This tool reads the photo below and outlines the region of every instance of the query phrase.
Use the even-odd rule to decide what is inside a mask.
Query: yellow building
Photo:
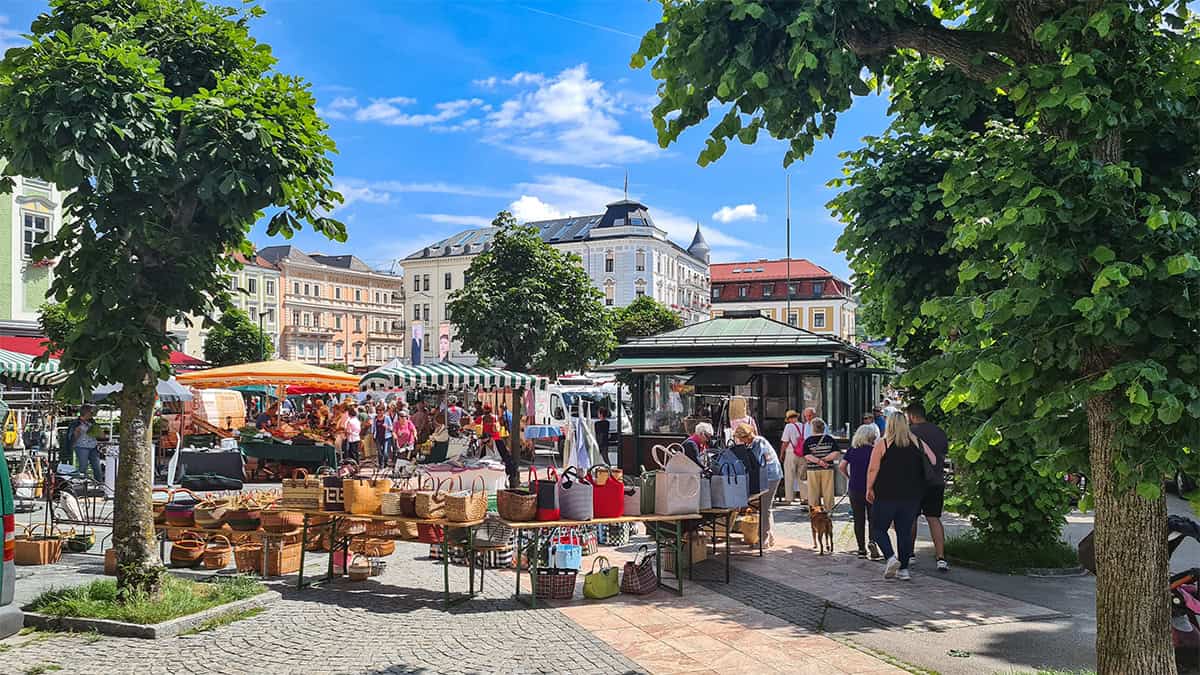
[[[804,259],[783,259],[711,264],[712,316],[720,316],[727,310],[758,309],[763,316],[820,334],[831,335],[854,342],[856,302],[849,283],[836,277],[828,270]]]

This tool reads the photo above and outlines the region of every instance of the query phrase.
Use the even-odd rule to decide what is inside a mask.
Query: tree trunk
[[[1087,400],[1092,488],[1095,501],[1096,594],[1097,628],[1096,646],[1098,674],[1135,673],[1150,675],[1174,675],[1176,670],[1169,630],[1169,603],[1165,497],[1147,501],[1131,489],[1121,487],[1114,465],[1119,445],[1111,395],[1105,394]]]
[[[121,427],[119,461],[115,487],[113,541],[117,557],[117,581],[119,592],[123,595],[133,592],[156,594],[159,589],[162,563],[157,553],[152,509],[153,459],[150,433],[155,395],[154,375],[148,375],[138,384],[133,386],[127,381],[120,395]]]

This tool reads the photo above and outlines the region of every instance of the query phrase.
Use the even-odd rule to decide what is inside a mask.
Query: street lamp
[[[258,317],[260,333],[260,361],[265,361],[265,335],[263,325],[263,319],[270,312],[264,311],[258,313]]]

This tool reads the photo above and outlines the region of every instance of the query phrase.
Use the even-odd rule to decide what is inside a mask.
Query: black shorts
[[[927,487],[921,501],[921,514],[927,517],[941,517],[943,512],[944,505],[945,489],[944,485],[935,487]]]

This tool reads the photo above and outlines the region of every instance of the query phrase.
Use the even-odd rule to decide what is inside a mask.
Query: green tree
[[[628,305],[612,312],[613,331],[618,342],[624,342],[633,338],[649,336],[677,329],[683,326],[683,320],[668,307],[649,296],[644,295],[638,297]]]
[[[961,119],[977,112],[977,124],[935,131],[933,159],[947,162],[935,200],[948,222],[946,250],[958,258],[951,292],[923,303],[920,319],[935,324],[937,352],[910,375],[915,387],[946,386],[941,409],[978,417],[967,446],[968,457],[996,451],[1004,438],[1037,439],[1023,447],[1063,466],[1087,464],[1096,511],[1098,668],[1100,672],[1174,673],[1166,589],[1165,502],[1158,485],[1200,437],[1200,304],[1191,301],[1200,290],[1200,228],[1196,219],[1200,132],[1194,122],[1200,112],[1200,25],[1181,1],[933,0],[927,3],[699,1],[663,0],[663,20],[644,37],[633,66],[652,60],[661,98],[652,116],[663,146],[718,109],[721,113],[698,160],[704,165],[720,157],[732,137],[751,144],[761,129],[790,143],[784,164],[807,156],[818,139],[834,134],[838,117],[859,96],[888,87],[895,113],[937,130],[948,115]]]
[[[70,315],[64,302],[45,302],[39,308],[39,315],[38,320],[42,333],[46,336],[50,351],[58,351],[69,342],[72,330],[78,319]]]
[[[534,228],[518,225],[509,211],[501,211],[492,222],[497,229],[491,249],[480,254],[472,261],[465,286],[453,293],[448,306],[458,337],[464,348],[484,358],[499,359],[509,369],[553,375],[573,370],[582,370],[590,363],[604,360],[615,344],[600,291],[593,286],[578,256],[561,252],[543,241]]]
[[[246,313],[238,309],[229,309],[221,316],[209,330],[203,345],[205,359],[216,366],[222,366],[256,362],[269,357],[274,352],[274,343],[250,318]]]
[[[250,20],[263,12],[254,6],[237,9],[211,5],[199,0],[51,0],[50,10],[33,21],[29,45],[8,50],[0,67],[0,152],[9,159],[3,175],[39,175],[66,190],[63,228],[34,252],[38,258],[59,258],[51,292],[78,320],[62,350],[61,363],[71,374],[63,389],[89,391],[96,383],[119,382],[122,429],[114,517],[120,593],[157,591],[160,572],[152,525],[150,428],[156,379],[170,375],[168,319],[229,309],[228,275],[235,267],[231,252],[251,253],[247,233],[266,208],[275,208],[267,233],[289,235],[306,220],[317,232],[343,241],[344,225],[321,215],[335,208],[341,197],[330,188],[334,147],[315,111],[315,102],[304,81],[275,72],[270,48],[250,37]]]

